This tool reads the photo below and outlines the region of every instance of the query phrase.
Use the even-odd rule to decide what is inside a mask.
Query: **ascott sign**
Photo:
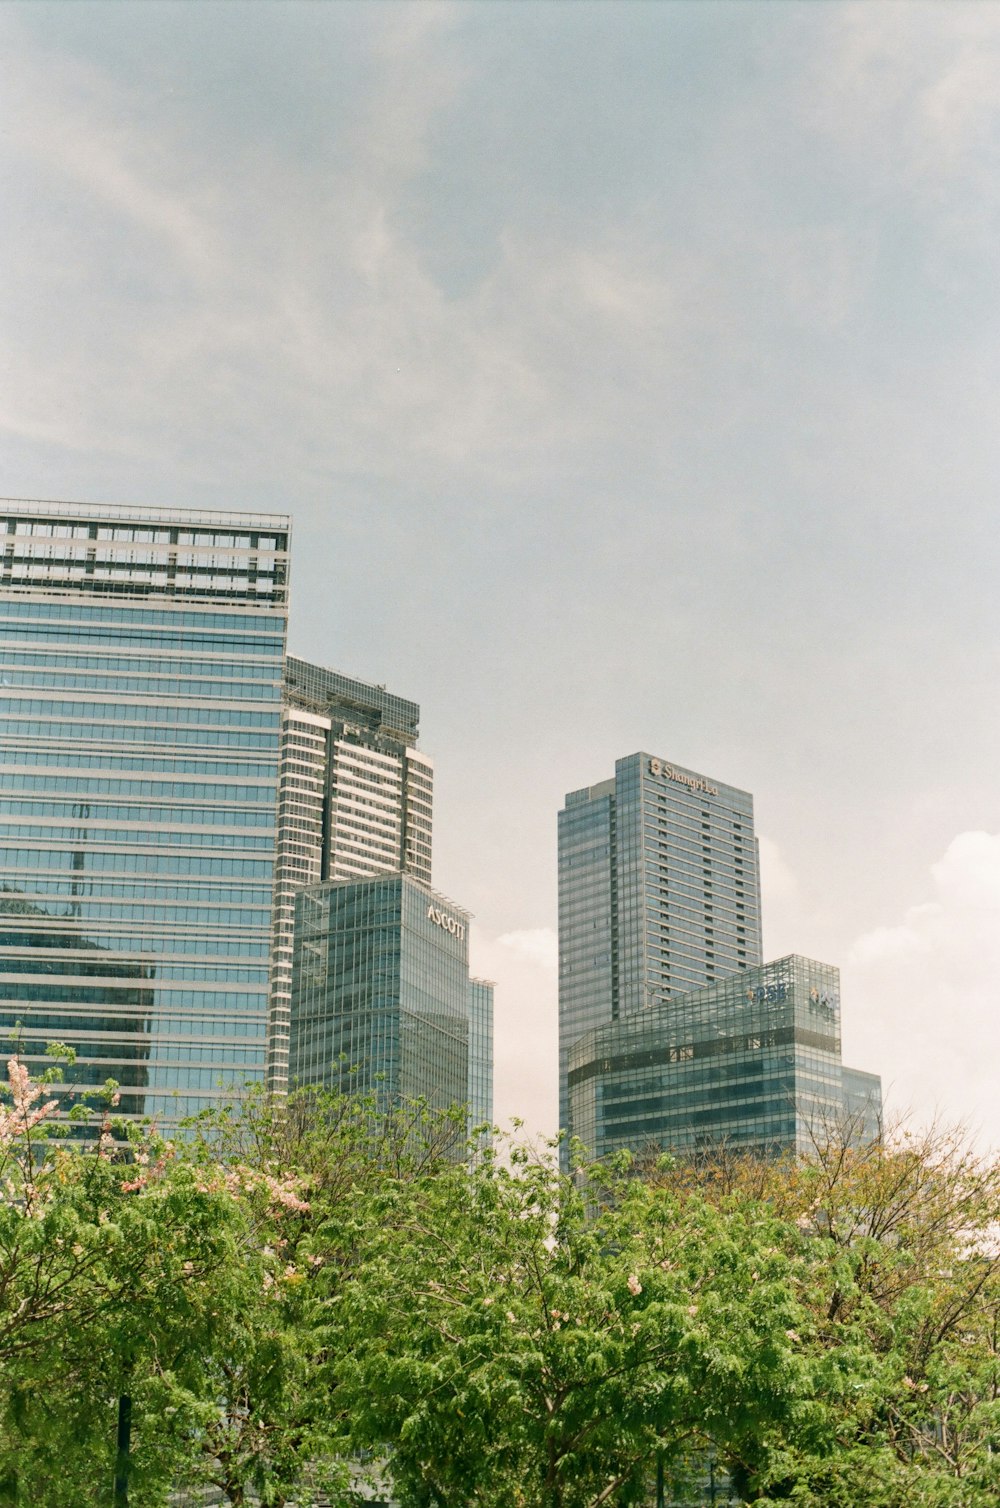
[[[661,776],[686,786],[693,791],[699,791],[714,796],[718,796],[718,789],[702,777],[689,774],[676,769],[664,761],[652,757],[649,762],[649,773],[657,777]]]
[[[460,922],[456,918],[430,903],[427,913],[427,918],[460,940],[464,940],[466,929],[465,924]]]

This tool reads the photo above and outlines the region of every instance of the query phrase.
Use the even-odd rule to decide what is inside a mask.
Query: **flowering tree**
[[[243,1218],[238,1203],[224,1190],[206,1189],[170,1145],[152,1133],[132,1129],[126,1142],[111,1134],[112,1085],[87,1145],[66,1135],[75,1128],[15,1059],[8,1065],[8,1102],[0,1113],[0,1415],[0,1502],[39,1503],[55,1508],[91,1501],[95,1483],[112,1483],[123,1399],[128,1402],[137,1427],[136,1450],[118,1466],[122,1503],[131,1479],[135,1502],[160,1502],[187,1446],[182,1433],[162,1424],[176,1413],[176,1398],[204,1399],[203,1359],[235,1298],[218,1280],[230,1268]]]
[[[453,1162],[456,1119],[405,1106],[387,1115],[361,1096],[296,1095],[280,1107],[251,1096],[234,1115],[216,1115],[177,1145],[113,1122],[113,1085],[86,1141],[73,1142],[45,1084],[33,1084],[15,1059],[0,1112],[0,1504],[63,1508],[101,1502],[163,1508],[187,1487],[197,1503],[208,1489],[235,1508],[355,1504],[359,1453],[375,1458],[403,1508],[618,1508],[650,1503],[658,1476],[675,1502],[709,1459],[747,1503],[821,1508],[994,1508],[1000,1497],[1000,1169],[972,1158],[954,1139],[903,1137],[862,1149],[842,1139],[818,1140],[812,1156],[782,1165],[720,1155],[694,1168],[659,1159],[644,1168],[591,1166],[580,1181],[560,1175],[554,1154],[501,1145],[468,1168]],[[122,1418],[131,1424],[127,1450],[116,1449]]]
[[[367,1259],[374,1233],[382,1234],[387,1191],[408,1186],[416,1177],[434,1178],[453,1153],[456,1131],[464,1138],[464,1115],[432,1112],[420,1102],[386,1111],[371,1096],[301,1091],[279,1104],[252,1092],[233,1110],[204,1118],[190,1153],[205,1188],[224,1188],[243,1210],[248,1243],[240,1273],[240,1302],[224,1346],[217,1346],[206,1364],[217,1409],[202,1421],[184,1481],[210,1485],[237,1508],[252,1494],[266,1504],[356,1503],[353,1421],[341,1400],[343,1359],[356,1343],[342,1319],[342,1298]]]

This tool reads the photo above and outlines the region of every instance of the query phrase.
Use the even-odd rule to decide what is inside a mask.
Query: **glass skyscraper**
[[[836,1126],[858,1140],[877,1136],[881,1120],[881,1083],[878,1076],[844,1067],[840,1054],[840,984],[837,969],[795,955],[764,965],[762,958],[760,879],[752,800],[750,794],[647,753],[617,760],[615,778],[569,794],[559,817],[560,1124],[594,1156],[662,1147],[689,1154],[722,1144],[761,1155],[808,1149],[812,1137]]]
[[[482,981],[470,981],[468,966],[468,913],[406,875],[385,873],[366,880],[324,884],[308,888],[297,896],[292,991],[289,1077],[292,1083],[375,1093],[383,1104],[423,1097],[433,1107],[470,1106],[470,1119],[483,1120],[491,1076],[492,987]]]
[[[0,1034],[18,1043],[30,1064],[53,1039],[72,1046],[78,1059],[68,1078],[80,1085],[120,1082],[122,1112],[171,1124],[217,1100],[227,1087],[264,1078],[289,527],[286,516],[10,501],[0,506]]]
[[[570,1048],[584,1033],[762,963],[759,864],[751,794],[651,755],[639,752],[616,761],[615,777],[567,795],[558,826],[559,934],[560,1126],[574,1131],[567,1080]]]
[[[493,1122],[493,1043],[494,983],[480,978],[469,978],[469,1074],[467,1095],[468,1107],[468,1127],[470,1134],[475,1127]]]
[[[635,1153],[660,1146],[687,1155],[721,1147],[762,1156],[809,1150],[831,1129],[842,1125],[845,1111],[860,1118],[856,1129],[863,1136],[876,1133],[881,1111],[880,1080],[841,1066],[839,973],[834,967],[794,955],[736,974],[586,1033],[570,1049],[568,1081],[573,1130],[592,1154],[601,1157],[625,1147]],[[850,1081],[855,1097],[847,1104],[845,1079]]]

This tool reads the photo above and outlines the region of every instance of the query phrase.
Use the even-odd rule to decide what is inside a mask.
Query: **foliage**
[[[232,1504],[243,1504],[250,1489],[265,1503],[283,1503],[292,1491],[299,1505],[321,1496],[326,1503],[353,1501],[348,1461],[355,1446],[349,1421],[338,1401],[340,1359],[353,1343],[340,1324],[339,1299],[346,1283],[357,1278],[373,1225],[372,1207],[381,1186],[433,1174],[452,1153],[460,1115],[434,1114],[418,1103],[385,1115],[373,1097],[302,1091],[277,1104],[254,1092],[233,1112],[203,1118],[190,1153],[205,1176],[240,1200],[253,1232],[253,1254],[240,1273],[242,1298],[224,1348],[216,1351],[206,1365],[216,1409],[199,1434],[201,1454],[185,1480],[209,1482]]]
[[[231,1505],[349,1505],[358,1501],[360,1460],[374,1461],[404,1508],[612,1508],[652,1503],[658,1467],[670,1496],[682,1497],[709,1456],[746,1502],[816,1508],[992,1508],[1000,1495],[1000,1167],[974,1158],[955,1136],[898,1134],[865,1148],[840,1135],[819,1137],[810,1156],[778,1164],[720,1155],[695,1167],[660,1158],[638,1170],[626,1160],[560,1175],[555,1147],[534,1151],[501,1142],[462,1165],[453,1154],[462,1116],[431,1116],[421,1104],[385,1112],[365,1097],[301,1094],[277,1105],[260,1095],[198,1123],[174,1146],[147,1130],[115,1124],[111,1084],[80,1139],[45,1084],[33,1084],[14,1059],[0,1116],[0,1504],[63,1508],[110,1503],[120,1399],[130,1399],[132,1432],[126,1461],[131,1508],[165,1508],[172,1490],[213,1491]]]
[[[985,1507],[1000,1498],[1000,1165],[974,1156],[958,1133],[933,1129],[919,1135],[898,1127],[879,1141],[863,1146],[836,1132],[817,1135],[811,1156],[774,1163],[721,1156],[699,1167],[664,1164],[652,1177],[682,1201],[710,1199],[725,1218],[748,1208],[773,1210],[786,1232],[785,1251],[799,1253],[801,1298],[809,1313],[807,1343],[811,1352],[837,1359],[850,1386],[826,1400],[834,1444],[819,1455],[788,1439],[769,1457],[759,1441],[748,1440],[734,1460],[738,1480],[749,1498],[838,1508],[852,1504]]]

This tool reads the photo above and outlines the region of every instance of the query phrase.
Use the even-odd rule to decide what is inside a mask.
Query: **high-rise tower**
[[[870,1140],[879,1133],[882,1088],[878,1077],[844,1066],[841,1055],[839,971],[832,966],[794,955],[736,973],[583,1034],[570,1049],[568,1080],[572,1129],[595,1158],[625,1149],[639,1155],[656,1146],[690,1157],[725,1146],[733,1152],[762,1156],[809,1152],[826,1133],[845,1129],[853,1140]]]
[[[221,1089],[264,1076],[289,523],[287,516],[12,501],[0,505],[0,1035],[17,1038],[28,1061],[54,1039],[68,1043],[78,1056],[68,1078],[81,1084],[121,1083],[121,1113],[151,1115],[168,1125],[218,1099]]]
[[[419,707],[380,686],[363,682],[289,656],[284,674],[278,853],[276,873],[268,1068],[269,1084],[280,1092],[287,1082],[295,896],[306,886],[323,881],[358,880],[386,872],[406,873],[425,885],[431,882],[433,763],[415,748],[419,727]]]
[[[571,1046],[588,1032],[762,962],[759,868],[752,795],[647,753],[636,753],[617,761],[614,778],[569,794],[559,815],[560,1125],[572,1130],[567,1078]]]
[[[456,1131],[455,1151],[464,1156],[466,1135],[492,1120],[493,983],[469,977],[469,913],[406,874],[381,873],[363,880],[314,885],[301,892],[296,899],[289,1069],[292,1083],[374,1094],[385,1105],[421,1098],[437,1110],[466,1105],[466,1124]]]
[[[868,1141],[880,1133],[882,1100],[879,1077],[844,1065],[841,1058],[839,973],[834,967],[794,955],[763,964],[758,850],[750,794],[643,752],[617,761],[615,779],[569,794],[559,818],[560,1030],[560,1123],[595,1156],[663,1147],[694,1156],[721,1144],[758,1155],[803,1152],[826,1130]]]

